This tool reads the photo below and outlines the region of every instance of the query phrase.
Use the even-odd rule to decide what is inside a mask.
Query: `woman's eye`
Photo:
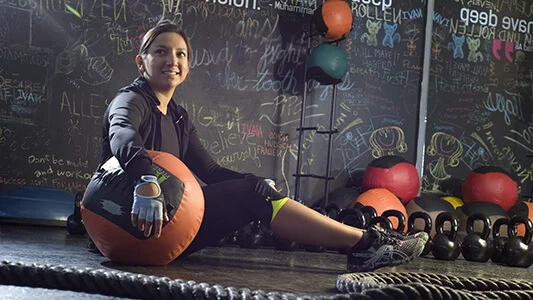
[[[164,54],[164,50],[160,49],[158,49],[154,52],[157,54]]]

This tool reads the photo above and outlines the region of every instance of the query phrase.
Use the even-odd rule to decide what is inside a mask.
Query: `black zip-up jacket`
[[[151,165],[151,160],[146,150],[152,150],[161,151],[162,132],[166,132],[161,127],[161,118],[162,114],[157,107],[160,103],[145,78],[139,77],[131,84],[121,89],[110,104],[104,115],[102,136],[103,136],[102,146],[101,165],[114,155],[116,157],[130,179],[137,180],[142,175],[155,175]],[[233,179],[243,178],[252,175],[239,173],[222,167],[213,160],[201,143],[196,130],[189,118],[185,109],[171,100],[168,105],[167,114],[171,114],[178,137],[179,145],[179,158],[204,182],[208,184]]]

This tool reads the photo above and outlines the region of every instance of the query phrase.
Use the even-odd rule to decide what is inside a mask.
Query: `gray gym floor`
[[[313,253],[300,250],[292,252],[281,251],[272,248],[244,249],[237,246],[211,247],[184,258],[180,258],[166,266],[156,267],[141,267],[118,265],[97,254],[88,252],[86,248],[87,236],[73,236],[68,234],[65,228],[40,226],[20,225],[0,223],[0,257],[2,261],[58,265],[76,268],[88,268],[127,272],[192,281],[225,287],[246,288],[268,292],[281,292],[312,295],[331,295],[339,293],[335,287],[337,276],[346,273],[346,256],[335,252]],[[479,263],[466,261],[461,257],[454,262],[441,261],[428,256],[398,267],[380,269],[376,272],[406,272],[431,273],[492,279],[496,278],[532,280],[532,268],[518,268],[498,265],[491,262]],[[0,285],[0,299],[119,299],[110,297],[65,291],[60,291],[37,288],[19,287]]]

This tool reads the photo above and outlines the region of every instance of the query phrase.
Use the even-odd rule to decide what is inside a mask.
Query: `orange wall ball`
[[[368,190],[360,195],[349,207],[354,207],[357,202],[365,206],[369,206],[373,207],[376,211],[378,215],[381,215],[384,211],[389,210],[396,210],[402,212],[407,220],[408,215],[405,207],[399,199],[391,192],[384,188],[377,188]],[[391,221],[394,228],[398,228],[398,222],[397,218],[391,218]],[[407,223],[406,226],[407,229]]]
[[[315,10],[314,19],[315,26],[321,35],[328,39],[337,40],[343,37],[352,30],[352,12],[351,8],[347,2],[343,0],[328,0],[319,7],[319,8]]]
[[[147,238],[136,228],[132,226],[130,214],[133,201],[134,180],[128,179],[117,160],[114,156],[99,169],[89,183],[82,202],[81,210],[82,218],[88,234],[102,254],[111,260],[116,262],[137,265],[164,265],[169,263],[181,254],[189,245],[197,234],[203,219],[204,209],[204,199],[201,187],[192,173],[183,162],[171,154],[157,151],[147,151],[152,160],[152,166],[160,183],[161,189],[167,203],[173,205],[173,209],[168,211],[170,221],[164,223],[161,236],[157,239],[153,236]],[[104,167],[107,171],[101,172]]]

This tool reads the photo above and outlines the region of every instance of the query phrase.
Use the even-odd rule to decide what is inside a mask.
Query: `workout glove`
[[[144,175],[135,183],[133,204],[131,213],[132,215],[132,225],[143,231],[145,236],[149,236],[152,228],[152,224],[154,224],[155,230],[154,234],[158,237],[161,232],[162,222],[164,215],[166,215],[163,195],[159,184],[156,177],[152,175]],[[138,190],[140,187],[151,183],[156,184],[158,191],[157,195],[152,196],[139,195]],[[169,219],[165,216],[165,220]]]

